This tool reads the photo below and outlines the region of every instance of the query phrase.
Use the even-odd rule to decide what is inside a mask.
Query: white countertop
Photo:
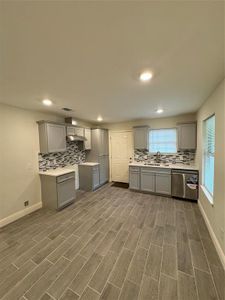
[[[60,168],[52,169],[45,171],[41,171],[40,170],[39,175],[51,176],[55,176],[55,177],[67,174],[73,172],[75,172],[74,168],[66,167],[64,168]]]
[[[100,164],[96,162],[84,162],[86,163],[82,163],[78,165],[91,166],[95,166]]]
[[[163,164],[155,166],[156,165],[146,165],[142,162],[133,162],[128,165],[130,166],[147,167],[158,168],[163,168],[176,169],[193,170],[198,170],[198,166],[193,164],[188,165],[182,164],[167,164],[165,165]]]

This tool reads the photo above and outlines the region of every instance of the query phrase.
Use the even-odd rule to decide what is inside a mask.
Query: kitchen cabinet
[[[91,131],[92,149],[90,153],[88,155],[90,159],[95,158],[96,158],[96,156],[108,155],[109,154],[108,145],[108,130],[104,129],[92,129]]]
[[[84,135],[86,139],[84,143],[84,149],[87,150],[91,150],[91,129],[89,128],[85,128],[84,131]]]
[[[61,152],[66,151],[66,126],[63,124],[54,123],[54,122],[39,121],[38,123],[37,121],[39,128],[39,134],[40,152],[43,153],[48,153]]]
[[[85,163],[79,165],[79,185],[81,190],[88,191],[92,191],[96,189],[100,186],[100,173],[99,164],[97,163]]]
[[[100,180],[100,184],[102,184],[106,183],[109,179],[109,159],[108,138],[108,130],[104,129],[98,129],[92,129],[91,132],[91,149],[87,154],[87,162],[98,162],[99,164]]]
[[[155,178],[155,192],[159,194],[170,195],[171,195],[171,174],[165,173],[161,172],[163,173],[156,173]]]
[[[104,183],[108,182],[109,178],[109,160],[107,155],[102,155],[104,156],[99,156],[98,163],[99,161],[100,173],[100,184],[104,184]]]
[[[140,168],[138,167],[130,167],[129,170],[129,187],[130,189],[139,190],[140,188]]]
[[[142,168],[141,171],[141,189],[142,191],[151,192],[155,192],[155,172],[150,170],[146,168]]]
[[[72,126],[73,125],[68,126],[67,124],[67,135],[73,135],[80,136],[84,137],[84,128],[80,127]]]
[[[178,126],[178,149],[181,150],[194,150],[196,149],[197,137],[197,125],[194,121],[194,123],[189,123],[183,124],[179,123]]]
[[[59,176],[51,176],[46,173],[41,175],[41,187],[43,207],[47,207],[47,208],[59,210],[72,203],[73,203],[76,197],[75,186],[75,172],[68,172],[67,174]]]
[[[134,141],[134,149],[149,149],[149,127],[147,126],[141,126],[139,127],[133,127]]]
[[[129,188],[139,190],[145,192],[149,192],[157,194],[166,195],[171,195],[171,169],[154,167],[148,167],[130,166],[129,173]]]

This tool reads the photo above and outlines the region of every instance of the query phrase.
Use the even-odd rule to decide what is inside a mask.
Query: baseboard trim
[[[33,205],[20,211],[13,214],[1,220],[0,221],[0,228],[1,228],[27,215],[41,208],[42,208],[42,202],[40,202],[38,203]]]
[[[212,228],[208,218],[200,202],[198,200],[198,204],[202,215],[205,221],[206,225],[208,229],[214,245],[216,249],[222,264],[224,269],[225,269],[225,255],[223,251],[215,234]]]

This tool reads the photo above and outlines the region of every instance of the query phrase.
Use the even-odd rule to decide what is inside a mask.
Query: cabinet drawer
[[[140,170],[140,168],[139,167],[131,166],[130,165],[130,170],[129,168],[130,172],[139,172]]]
[[[64,175],[58,176],[57,179],[57,183],[61,183],[69,179],[73,179],[73,177],[75,181],[75,173],[73,172],[69,172],[71,173],[68,173]]]

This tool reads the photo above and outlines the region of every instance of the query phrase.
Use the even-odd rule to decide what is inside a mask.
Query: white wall
[[[178,116],[165,118],[161,117],[162,118],[149,119],[139,120],[128,122],[115,123],[111,123],[107,124],[107,123],[101,125],[102,128],[106,128],[110,130],[127,130],[132,129],[133,126],[147,125],[151,128],[169,128],[176,127],[177,122],[187,122],[196,121],[196,114],[183,114],[185,115],[180,115]]]
[[[29,208],[24,211],[24,201],[29,201],[29,207],[33,207],[36,208],[41,202],[41,190],[40,181],[38,173],[38,163],[39,141],[37,120],[49,120],[63,122],[63,118],[52,115],[25,110],[6,105],[0,104],[0,185],[0,226],[17,217],[30,212]],[[79,125],[89,125],[80,121],[79,120]]]
[[[225,198],[224,191],[225,179],[224,175],[225,165],[225,149],[224,145],[225,133],[225,84],[224,80],[213,93],[206,101],[199,110],[197,115],[198,123],[198,145],[197,154],[200,166],[200,178],[202,183],[202,164],[203,138],[203,122],[205,119],[215,113],[216,122],[215,159],[215,168],[214,197],[214,204],[212,205],[208,200],[201,188],[200,189],[200,196],[199,200],[201,205],[213,231],[225,255],[225,237],[224,233],[225,229]]]

